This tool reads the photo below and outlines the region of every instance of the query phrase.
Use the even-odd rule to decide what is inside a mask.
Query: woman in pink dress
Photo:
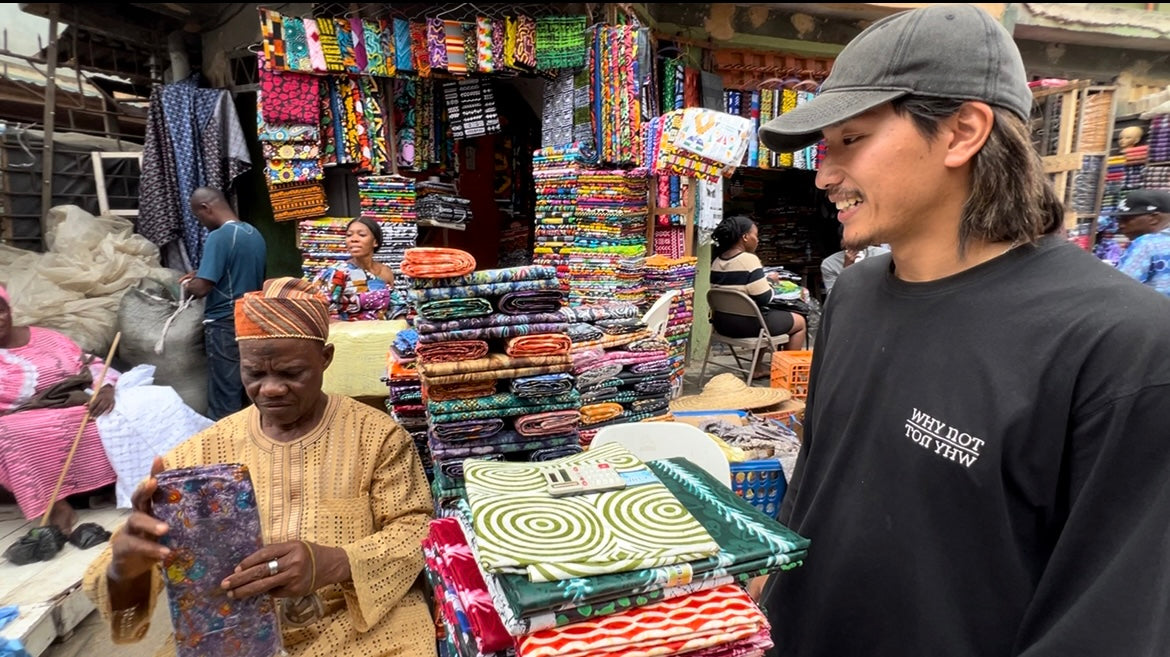
[[[77,344],[67,337],[49,329],[13,326],[11,304],[6,290],[0,285],[0,487],[11,492],[25,517],[31,519],[43,515],[85,412],[85,393],[68,396],[77,401],[54,404],[49,400],[63,398],[69,383],[86,369],[95,382],[102,368],[101,358],[88,359]],[[114,483],[117,477],[106,456],[96,425],[91,421],[86,427],[74,458],[52,511],[50,521],[68,536],[77,516],[64,497],[94,490]],[[113,409],[116,372],[110,369],[94,403],[93,415],[101,415]],[[83,382],[71,388],[81,392],[93,384]],[[56,394],[45,395],[53,387]]]

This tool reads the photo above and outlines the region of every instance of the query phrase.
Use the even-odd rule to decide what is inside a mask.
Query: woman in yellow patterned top
[[[149,514],[158,471],[207,464],[242,463],[250,470],[266,545],[243,561],[221,584],[233,598],[271,593],[281,614],[284,646],[293,657],[434,657],[435,633],[421,589],[415,585],[424,563],[421,547],[433,507],[425,476],[409,435],[384,414],[346,398],[321,392],[322,375],[334,352],[328,343],[328,305],[308,282],[289,278],[267,281],[262,291],[244,296],[236,306],[237,338],[240,342],[242,379],[254,405],[222,420],[156,461],[152,474],[134,494],[134,512],[86,574],[84,587],[112,628],[114,643],[133,643],[145,635],[157,596],[163,588],[160,561],[168,551],[156,541],[168,528]],[[173,635],[159,655],[174,655]]]

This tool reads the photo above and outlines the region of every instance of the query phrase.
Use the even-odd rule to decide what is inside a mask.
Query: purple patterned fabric
[[[158,487],[152,500],[154,516],[170,525],[169,530],[159,541],[173,551],[162,563],[178,657],[231,654],[240,657],[272,657],[284,652],[272,596],[262,595],[239,599],[229,599],[220,584],[242,560],[263,546],[260,519],[251,480],[246,465],[224,464],[165,471],[157,475]]]

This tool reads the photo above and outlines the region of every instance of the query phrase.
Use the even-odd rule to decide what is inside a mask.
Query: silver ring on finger
[[[278,560],[274,559],[267,562],[269,576],[276,576],[279,572],[279,565]]]

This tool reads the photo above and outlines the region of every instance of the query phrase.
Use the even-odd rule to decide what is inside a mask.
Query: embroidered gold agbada
[[[388,417],[347,397],[330,396],[322,422],[304,437],[284,444],[264,436],[258,411],[252,406],[223,420],[174,449],[165,459],[167,469],[219,463],[242,463],[248,466],[253,480],[266,544],[297,540],[344,548],[349,558],[353,582],[319,589],[327,614],[306,627],[283,627],[284,648],[294,657],[435,657],[434,628],[420,589],[412,588],[424,564],[421,545],[433,507],[425,476],[409,435]],[[161,573],[154,571],[149,605],[128,614],[112,614],[106,575],[112,553],[108,546],[87,571],[83,586],[112,627],[114,643],[129,643],[144,637],[159,592],[163,590]],[[173,636],[158,656],[174,656]]]

